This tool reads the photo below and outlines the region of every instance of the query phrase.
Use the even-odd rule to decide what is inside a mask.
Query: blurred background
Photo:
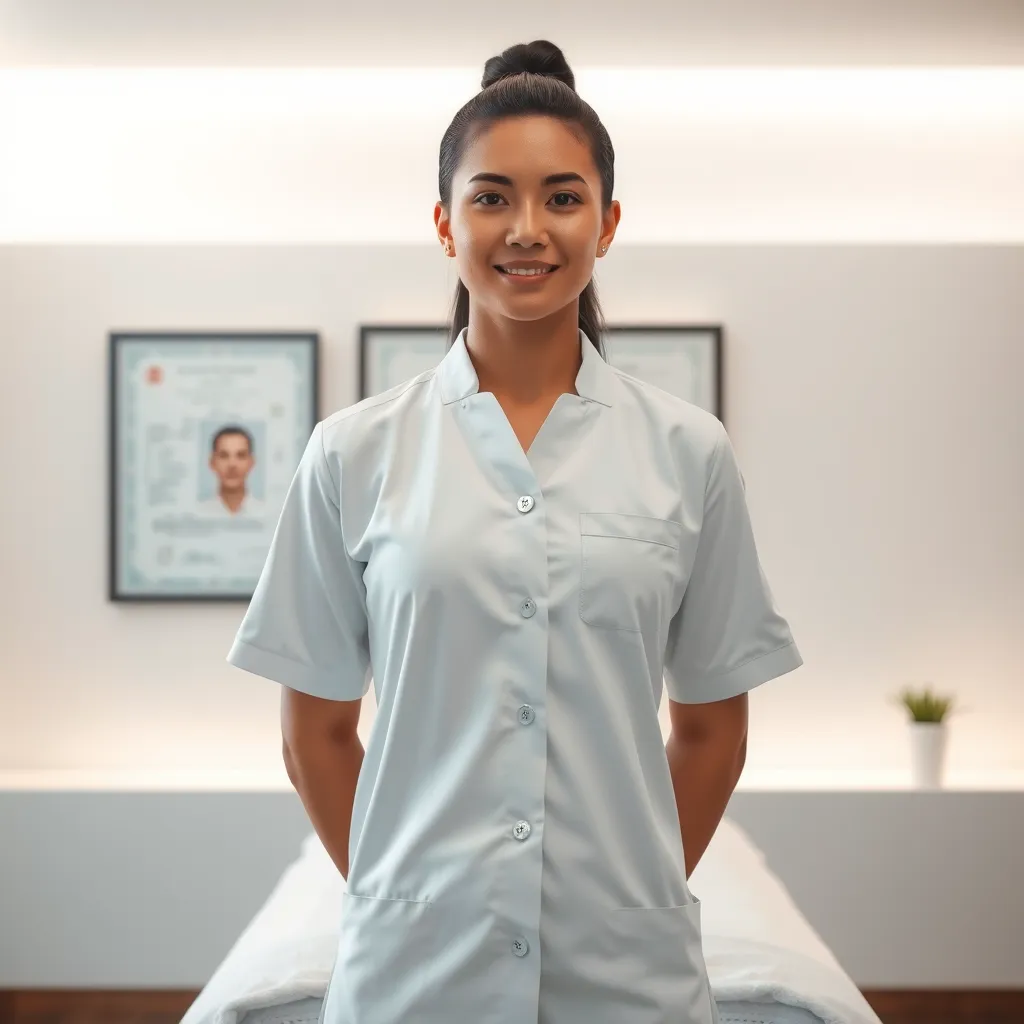
[[[478,90],[484,60],[514,43],[545,37],[561,47],[614,142],[621,226],[596,275],[609,323],[722,325],[725,419],[743,469],[762,563],[805,659],[803,668],[751,694],[747,766],[728,810],[883,1020],[1024,1021],[1024,896],[1024,681],[1019,642],[1024,606],[1024,4],[1010,0],[636,2],[359,5],[259,0],[30,0],[0,3],[0,581],[0,1020],[177,1020],[294,857],[310,826],[280,762],[279,686],[225,664],[244,603],[117,604],[108,600],[108,333],[118,330],[309,330],[321,334],[320,401],[323,416],[358,400],[357,348],[360,324],[444,324],[456,278],[433,229],[439,140],[456,110]],[[910,716],[892,697],[907,684],[954,695],[939,785],[917,784]],[[374,722],[371,688],[359,727],[364,738]]]

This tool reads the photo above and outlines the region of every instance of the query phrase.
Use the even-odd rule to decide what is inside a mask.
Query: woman
[[[728,436],[716,416],[611,368],[604,359],[592,264],[609,249],[621,212],[612,196],[614,148],[594,111],[575,94],[573,75],[556,45],[536,40],[487,61],[481,91],[459,111],[441,142],[437,233],[460,275],[447,354],[436,368],[318,423],[288,493],[266,564],[228,661],[284,684],[282,717],[287,770],[323,843],[347,881],[336,962],[321,1017],[324,1024],[712,1024],[717,1018],[701,948],[700,905],[686,883],[718,824],[744,763],[748,690],[803,663],[759,565],[740,472]],[[364,756],[355,726],[373,665],[378,711]],[[672,736],[665,746],[658,719],[663,679],[671,704]]]

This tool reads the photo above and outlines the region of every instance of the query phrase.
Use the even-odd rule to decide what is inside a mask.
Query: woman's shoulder
[[[322,422],[324,447],[328,453],[333,451],[339,455],[353,445],[368,445],[372,447],[395,431],[412,422],[415,428],[429,402],[429,387],[436,372],[434,367],[372,396],[368,396],[325,417]]]
[[[681,437],[689,447],[710,452],[716,448],[724,431],[724,425],[718,416],[697,403],[684,399],[645,380],[631,375],[614,367],[627,408],[632,408],[644,421],[653,425],[660,436],[668,439],[674,444]]]

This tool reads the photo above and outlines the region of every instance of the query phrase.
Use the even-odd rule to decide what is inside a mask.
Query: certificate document
[[[220,335],[112,334],[112,381],[111,596],[115,599],[180,598],[249,599],[262,570],[287,491],[316,421],[317,335]]]

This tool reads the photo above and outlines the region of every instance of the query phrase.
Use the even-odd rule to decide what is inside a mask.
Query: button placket
[[[525,820],[518,820],[510,832],[516,841],[523,842],[530,836],[531,824]],[[517,717],[520,725],[530,725],[535,719],[535,711],[530,704],[521,704],[517,710]],[[525,957],[529,951],[529,943],[523,935],[513,937],[511,945],[512,951],[517,957]],[[533,618],[537,610],[536,602],[529,596],[520,601],[519,609],[521,616],[525,619]],[[527,514],[535,508],[536,501],[529,493],[519,497],[515,506],[520,514]]]

